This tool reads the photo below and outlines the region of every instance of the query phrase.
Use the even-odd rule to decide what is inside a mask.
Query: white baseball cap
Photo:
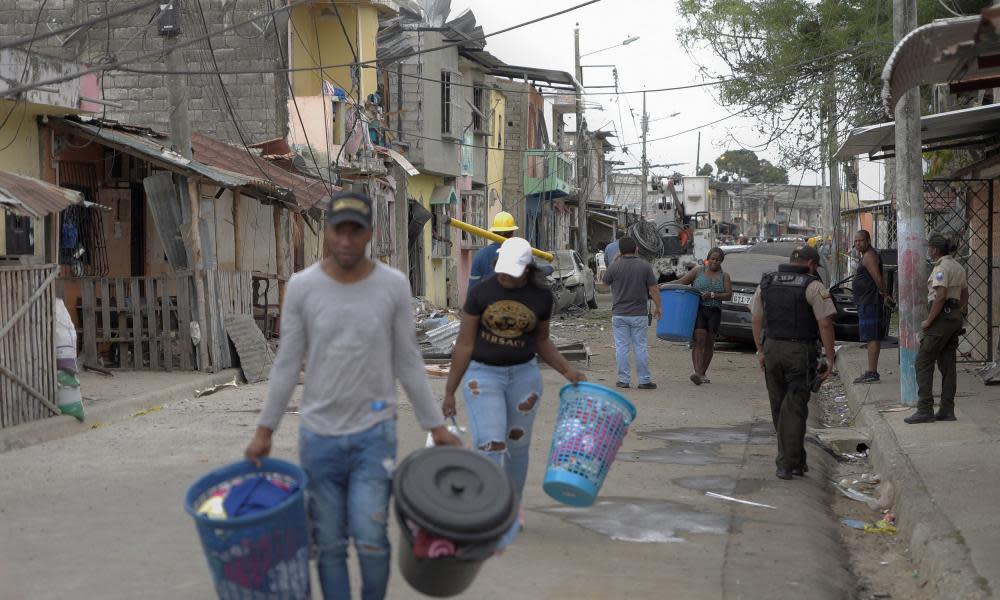
[[[495,272],[509,275],[513,277],[519,277],[523,275],[528,265],[533,264],[531,244],[525,238],[512,237],[503,242],[498,252],[498,256],[495,268]]]

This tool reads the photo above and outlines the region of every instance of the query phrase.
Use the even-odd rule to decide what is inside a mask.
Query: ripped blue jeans
[[[471,361],[462,382],[462,389],[472,434],[474,448],[501,465],[512,480],[520,499],[527,479],[530,442],[533,423],[543,391],[543,381],[536,358],[528,362],[512,366],[496,366]],[[502,549],[511,543],[519,528],[517,523],[499,544]]]
[[[307,499],[310,518],[318,554],[318,571],[324,598],[328,600],[351,599],[350,584],[346,561],[349,538],[353,541],[359,559],[363,600],[380,600],[385,597],[390,571],[390,545],[386,531],[388,519],[392,479],[397,443],[395,419],[388,419],[362,432],[339,436],[323,436],[300,427],[299,451],[301,463],[308,476]]]

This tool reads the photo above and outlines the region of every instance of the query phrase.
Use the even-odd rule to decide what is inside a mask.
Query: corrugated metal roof
[[[53,213],[57,213],[74,204],[80,203],[83,199],[79,192],[53,185],[35,178],[20,175],[0,170],[0,207],[17,215],[39,218]]]
[[[50,126],[70,131],[115,147],[123,152],[136,155],[156,163],[168,169],[205,178],[223,187],[236,189],[297,205],[300,209],[310,209],[329,196],[327,184],[322,181],[291,173],[259,157],[251,157],[244,148],[238,148],[198,133],[192,135],[192,159],[187,159],[169,147],[169,137],[152,129],[130,126],[115,122],[81,118],[57,118],[48,120]],[[334,193],[340,189],[333,186]]]
[[[921,141],[924,151],[947,148],[975,146],[1000,135],[1000,104],[989,105],[924,116],[920,119]],[[851,131],[834,157],[839,160],[848,160],[867,153],[872,160],[895,156],[895,121],[871,126],[856,128]]]

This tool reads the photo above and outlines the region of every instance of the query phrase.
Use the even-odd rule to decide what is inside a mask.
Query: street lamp
[[[607,50],[621,46],[625,46],[639,40],[641,38],[638,36],[629,36],[624,40],[617,44],[604,48],[580,55],[581,58],[585,56],[591,55]]]

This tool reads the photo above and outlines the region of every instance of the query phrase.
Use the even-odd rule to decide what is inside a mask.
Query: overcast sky
[[[615,64],[618,69],[620,91],[652,89],[703,82],[698,66],[682,47],[677,37],[680,22],[672,0],[605,0],[545,21],[487,39],[487,50],[507,63],[574,72],[573,26],[578,22],[581,30],[581,54],[615,45],[630,36],[640,36],[639,41],[584,57],[583,64]],[[651,119],[649,139],[664,137],[726,117],[731,112],[716,103],[711,87],[647,94],[647,108]],[[600,105],[602,110],[588,106],[587,118],[589,126],[618,132],[617,144],[629,144],[627,156],[616,150],[615,158],[626,161],[630,167],[638,165],[642,146],[634,143],[639,140],[642,106],[642,94],[589,96],[588,101]],[[452,0],[451,19],[467,8],[473,11],[479,24],[488,33],[578,4],[581,0]],[[749,120],[736,117],[702,129],[700,163],[711,162],[727,149],[741,147],[729,140],[728,133],[766,159],[776,161],[775,151],[752,148],[763,141]],[[698,131],[693,131],[670,139],[648,143],[648,156],[650,164],[685,163],[676,167],[681,173],[694,175],[698,153]],[[589,85],[612,85],[614,80],[610,68],[584,68],[584,84]],[[790,174],[790,182],[819,183],[817,173]],[[698,55],[699,62],[712,64],[712,56]],[[880,187],[873,177],[864,177],[872,187]],[[652,170],[667,174],[676,168]]]

